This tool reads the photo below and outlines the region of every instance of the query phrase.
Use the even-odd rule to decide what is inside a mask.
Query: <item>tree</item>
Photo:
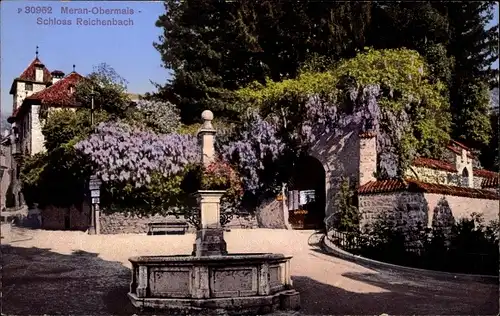
[[[377,130],[379,136],[379,153],[386,151],[379,159],[382,169],[380,175],[386,177],[394,177],[396,172],[403,173],[415,155],[436,156],[449,139],[449,121],[448,104],[444,85],[440,82],[432,83],[428,80],[429,70],[422,57],[414,51],[401,49],[399,50],[368,50],[360,53],[354,58],[337,63],[326,72],[302,72],[298,78],[277,82],[269,81],[265,86],[258,84],[238,91],[238,95],[249,103],[248,107],[258,108],[264,117],[279,123],[280,134],[295,151],[311,146],[321,134],[331,132],[354,120],[356,116],[365,118],[364,128]]]
[[[355,205],[355,195],[352,187],[348,178],[346,178],[341,181],[341,186],[335,201],[337,213],[336,212],[335,228],[341,231],[345,232],[354,233],[359,232],[360,215],[356,206]]]
[[[79,109],[51,109],[42,127],[42,132],[44,136],[46,151],[27,159],[23,164],[21,174],[23,186],[23,192],[28,203],[38,203],[42,205],[70,206],[79,203],[83,200],[88,179],[92,171],[89,161],[74,148],[75,144],[89,136],[92,132],[93,128],[90,121],[90,113],[91,93],[94,92],[95,108],[94,118],[96,123],[108,120],[112,116],[119,117],[127,114],[124,110],[128,108],[130,103],[125,93],[124,79],[119,76],[111,67],[105,64],[100,64],[90,76],[80,81],[76,88],[76,98],[83,105]]]
[[[315,53],[336,58],[355,55],[355,49],[364,47],[364,35],[369,25],[370,17],[370,3],[287,2],[263,1],[258,2],[247,0],[235,2],[210,0],[196,1],[169,0],[165,2],[166,13],[159,18],[157,26],[163,28],[163,36],[155,46],[160,53],[165,67],[173,71],[173,79],[163,87],[159,85],[159,96],[177,105],[181,110],[181,116],[184,123],[192,123],[197,121],[202,110],[211,109],[217,117],[226,117],[232,120],[237,119],[239,111],[232,106],[235,100],[233,91],[254,81],[264,82],[267,76],[275,81],[295,77],[301,65]]]
[[[182,127],[181,126],[179,111],[174,105],[169,102],[163,102],[155,100],[140,100],[134,109],[130,111],[126,121],[130,124],[139,126],[143,126],[157,133],[162,134],[170,133]]]
[[[183,122],[189,124],[198,120],[202,109],[212,109],[217,116],[237,120],[245,107],[232,92],[255,81],[264,84],[267,78],[275,82],[296,78],[299,74],[301,66],[314,56],[327,57],[333,62],[354,56],[357,49],[367,46],[377,49],[389,49],[404,48],[416,50],[425,60],[429,67],[429,82],[442,82],[448,90],[453,116],[453,137],[461,140],[473,148],[482,149],[489,141],[491,132],[485,112],[484,83],[489,82],[495,76],[490,67],[492,62],[498,58],[497,44],[498,34],[496,26],[488,30],[483,30],[492,16],[492,2],[471,3],[445,2],[368,2],[360,3],[296,2],[244,1],[232,2],[209,0],[192,2],[171,0],[166,2],[167,12],[158,19],[157,25],[163,28],[164,34],[159,43],[154,44],[161,54],[165,67],[173,70],[173,79],[164,86],[159,86],[159,96],[174,103],[180,109]]]
[[[489,103],[489,91],[497,75],[497,71],[491,70],[492,63],[498,59],[498,24],[486,30],[487,23],[493,18],[494,1],[460,3],[456,2],[437,3],[432,4],[446,15],[449,23],[449,36],[448,53],[454,56],[455,64],[450,91],[454,128],[454,136],[474,148],[481,149],[488,144],[491,137],[491,128],[488,117]]]
[[[420,2],[375,2],[372,8],[372,23],[369,32],[367,45],[379,49],[405,48],[415,50],[424,57],[430,68],[431,73],[431,77],[449,85],[453,68],[453,56],[448,54],[447,47],[449,40],[449,23],[445,15],[432,5],[431,1],[422,1]]]
[[[490,115],[490,123],[492,128],[493,134],[490,140],[489,145],[482,151],[480,159],[483,167],[487,169],[492,170],[500,171],[500,165],[499,152],[500,142],[498,132],[499,134],[499,118],[498,113],[494,113]]]
[[[42,133],[44,136],[44,143],[45,149],[49,152],[51,152],[59,147],[64,145],[76,138],[78,139],[87,137],[92,131],[92,127],[90,123],[90,110],[84,108],[76,109],[63,109],[65,108],[51,111],[42,127]],[[94,114],[94,120],[98,123],[108,120],[108,113],[97,109]]]
[[[87,80],[83,80],[76,86],[76,98],[85,108],[91,108],[92,95],[94,99],[94,109],[100,109],[108,113],[119,117],[123,117],[127,114],[127,110],[130,106],[130,100],[126,92],[126,87],[127,81],[122,77],[109,65],[105,63],[102,63],[97,66],[95,66],[93,72],[86,77]]]

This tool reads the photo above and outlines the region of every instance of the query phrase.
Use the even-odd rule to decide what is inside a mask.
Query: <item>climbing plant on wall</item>
[[[299,149],[311,147],[323,133],[335,133],[352,123],[360,124],[363,130],[373,130],[378,133],[379,176],[389,178],[403,175],[408,165],[415,155],[436,155],[449,136],[450,118],[445,85],[436,80],[431,83],[429,79],[429,70],[423,58],[415,51],[403,49],[374,50],[366,49],[353,58],[331,65],[322,65],[327,71],[315,71],[312,67],[305,68],[297,78],[278,82],[268,80],[265,84],[255,83],[237,92],[241,102],[259,113],[263,120],[273,123],[279,136],[289,145]]]

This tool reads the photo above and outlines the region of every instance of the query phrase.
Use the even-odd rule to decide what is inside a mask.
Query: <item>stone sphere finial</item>
[[[213,112],[209,110],[204,110],[206,111],[203,111],[201,116],[204,121],[212,121],[214,117]]]
[[[204,121],[203,126],[202,124],[202,129],[207,130],[214,130],[212,123],[212,121],[214,117],[213,113],[209,110],[204,110],[206,111],[203,111],[201,116]]]

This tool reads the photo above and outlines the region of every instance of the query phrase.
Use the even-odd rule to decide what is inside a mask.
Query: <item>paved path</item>
[[[138,312],[129,302],[126,296],[130,275],[128,258],[137,255],[187,254],[191,252],[194,235],[173,236],[117,235],[90,236],[79,232],[38,231],[24,232],[23,241],[13,243],[9,246],[2,246],[3,284],[2,313],[9,315],[132,315]],[[311,231],[258,230],[235,230],[225,234],[229,252],[273,252],[293,255],[292,272],[295,287],[300,291],[302,306],[301,315],[350,314],[374,314],[481,315],[498,315],[498,284],[492,284],[445,278],[440,279],[425,277],[408,273],[374,270],[321,253],[316,247],[309,245]],[[28,236],[33,236],[32,240],[26,240]]]

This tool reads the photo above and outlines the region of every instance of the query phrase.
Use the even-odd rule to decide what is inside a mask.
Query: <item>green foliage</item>
[[[380,50],[404,48],[417,51],[428,64],[428,84],[443,83],[442,91],[449,98],[453,117],[452,136],[478,149],[487,144],[490,136],[488,122],[484,115],[480,89],[468,88],[477,81],[491,84],[497,72],[491,69],[492,63],[498,59],[498,25],[487,27],[493,16],[495,2],[489,1],[467,3],[426,1],[416,2],[307,2],[245,1],[229,2],[208,0],[196,1],[169,0],[165,2],[166,13],[159,18],[157,26],[163,28],[163,36],[155,46],[161,54],[165,66],[174,71],[173,80],[160,87],[158,96],[171,101],[181,109],[183,122],[199,121],[199,115],[203,109],[212,109],[218,117],[239,118],[248,106],[234,95],[234,91],[256,81],[265,85],[267,77],[272,83],[295,78],[302,73],[324,72],[332,64],[355,55],[356,50],[366,46]],[[450,117],[435,116],[445,122]],[[398,105],[392,100],[387,100],[388,105]],[[433,133],[423,126],[425,132]],[[330,90],[327,82],[325,90]]]
[[[158,173],[151,174],[151,181],[145,187],[137,188],[134,183],[125,183],[109,185],[104,185],[102,193],[102,203],[106,211],[118,210],[122,211],[127,210],[135,214],[143,215],[160,214],[166,214],[174,212],[183,213],[186,209],[194,206],[196,202],[192,195],[195,185],[192,181],[190,174],[195,170],[194,166],[190,166],[174,176],[166,177]],[[185,208],[175,210],[172,206],[179,208]]]
[[[354,87],[358,89],[370,85],[379,85],[385,92],[378,100],[379,105],[384,109],[393,113],[397,116],[404,111],[409,112],[412,120],[412,124],[402,137],[399,143],[398,153],[402,159],[399,168],[401,176],[409,164],[412,156],[417,152],[425,156],[437,155],[439,150],[449,139],[450,123],[449,107],[446,86],[435,79],[431,83],[429,69],[423,58],[415,51],[403,49],[385,50],[366,49],[354,58],[342,61],[328,67],[320,61],[329,70],[322,72],[312,72],[305,69],[318,66],[306,66],[301,74],[295,79],[289,79],[278,82],[268,80],[265,85],[256,82],[249,86],[236,91],[243,103],[258,108],[266,115],[273,113],[278,115],[284,108],[286,113],[295,112],[294,107],[303,105],[309,96],[318,95],[335,103],[345,103],[342,98],[348,87]]]
[[[266,76],[276,81],[286,78],[293,78],[297,75],[300,65],[316,53],[322,56],[332,56],[336,59],[354,54],[355,47],[361,49],[370,18],[370,3],[299,2],[253,1],[246,0],[234,2],[206,0],[198,1],[187,1],[167,0],[165,4],[166,13],[158,18],[157,26],[163,28],[163,35],[155,46],[160,53],[166,68],[174,70],[173,79],[163,87],[159,86],[159,95],[177,105],[181,110],[181,115],[184,123],[190,124],[199,120],[199,116],[204,109],[211,109],[217,117],[238,118],[239,108],[233,109],[233,91],[254,81],[264,82]]]
[[[489,145],[482,151],[481,156],[481,161],[483,167],[489,170],[493,170],[500,171],[499,157],[500,157],[499,153],[500,143],[499,136],[498,138],[499,132],[499,118],[498,114],[491,114],[490,117],[490,122],[492,129],[492,136],[490,140]]]
[[[437,226],[432,229],[424,229],[421,222],[413,226],[409,223],[398,221],[392,214],[384,213],[375,218],[360,234],[354,234],[356,243],[351,251],[369,258],[386,262],[420,268],[442,271],[465,273],[473,273],[497,275],[498,271],[498,221],[491,222],[486,226],[480,214],[471,214],[470,218],[462,218],[456,223],[450,224],[451,230],[445,230],[441,227]],[[395,214],[407,211],[404,209],[397,209]]]
[[[173,132],[181,127],[179,112],[177,108],[172,104],[168,102],[163,102],[152,100],[139,100],[136,106],[128,111],[129,112],[125,121],[130,125],[142,126],[158,134],[165,134]]]
[[[495,1],[484,1],[482,2],[434,4],[438,7],[445,7],[450,27],[450,39],[448,47],[448,54],[453,55],[455,60],[454,74],[450,91],[454,128],[453,136],[471,147],[479,149],[488,144],[491,134],[491,127],[489,122],[487,110],[490,102],[486,97],[486,91],[493,86],[499,85],[495,81],[499,70],[492,70],[492,63],[498,59],[498,24],[491,27],[487,27],[493,17]]]
[[[371,84],[380,85],[388,89],[395,97],[385,96],[381,103],[397,110],[403,108],[410,100],[414,102],[425,101],[429,107],[435,110],[440,110],[447,107],[446,98],[443,94],[445,87],[442,83],[430,84],[427,78],[429,74],[426,63],[417,52],[405,49],[381,50],[366,49],[354,58],[342,61],[323,73],[304,71],[295,79],[290,79],[277,82],[268,80],[265,85],[255,82],[251,86],[238,90],[238,95],[245,100],[259,104],[276,102],[287,97],[300,96],[304,97],[311,94],[331,94],[337,92],[338,88],[347,78],[352,80],[360,88]]]
[[[81,102],[84,107],[76,109],[50,109],[42,127],[42,132],[44,136],[46,151],[27,158],[23,163],[21,171],[21,179],[25,198],[28,204],[38,203],[42,206],[47,205],[68,206],[80,203],[86,194],[86,187],[91,171],[90,163],[74,149],[74,145],[80,140],[89,136],[92,132],[90,102],[91,104],[91,91],[94,90],[95,109],[94,114],[94,124],[106,121],[112,116],[124,115],[123,109],[127,108],[129,104],[125,91],[124,82],[111,67],[102,64],[89,76],[90,80],[82,80],[75,91],[77,100]]]
[[[124,117],[125,116],[130,105],[130,100],[126,92],[126,87],[127,81],[123,78],[110,66],[105,63],[103,63],[93,68],[93,72],[87,76],[87,80],[83,80],[77,85],[75,95],[77,100],[85,107],[91,109],[92,97],[94,95],[94,109],[100,109],[110,114],[120,117]]]
[[[89,109],[82,108],[80,109],[55,109],[51,111],[42,127],[42,132],[44,136],[46,150],[50,152],[76,138],[83,138],[87,136],[92,132],[92,128],[90,124],[90,118],[91,114]],[[109,115],[105,112],[101,110],[96,110],[94,113],[94,120],[95,124],[106,121]]]
[[[473,148],[482,148],[489,144],[493,133],[489,116],[490,104],[490,93],[489,88],[485,82],[475,80],[466,84],[462,85],[461,90],[459,93],[461,100],[461,109],[454,109],[456,115],[455,116],[454,124],[457,128],[454,129],[455,138],[466,142]]]
[[[348,178],[344,178],[341,182],[340,189],[335,200],[335,204],[336,212],[334,225],[337,230],[350,233],[357,232],[359,231],[359,227],[360,215],[358,209],[355,205],[355,199],[356,199],[353,187],[350,182]]]
[[[28,204],[38,203],[42,207],[46,205],[65,206],[73,205],[82,202],[84,197],[86,184],[91,173],[90,167],[87,161],[76,152],[70,143],[61,145],[49,152],[43,152],[28,158],[24,163],[21,170],[21,178],[23,185],[23,193]]]
[[[181,125],[177,130],[178,133],[186,135],[197,135],[198,130],[200,129],[202,124],[198,123],[196,124],[192,124],[188,125],[182,124]]]

